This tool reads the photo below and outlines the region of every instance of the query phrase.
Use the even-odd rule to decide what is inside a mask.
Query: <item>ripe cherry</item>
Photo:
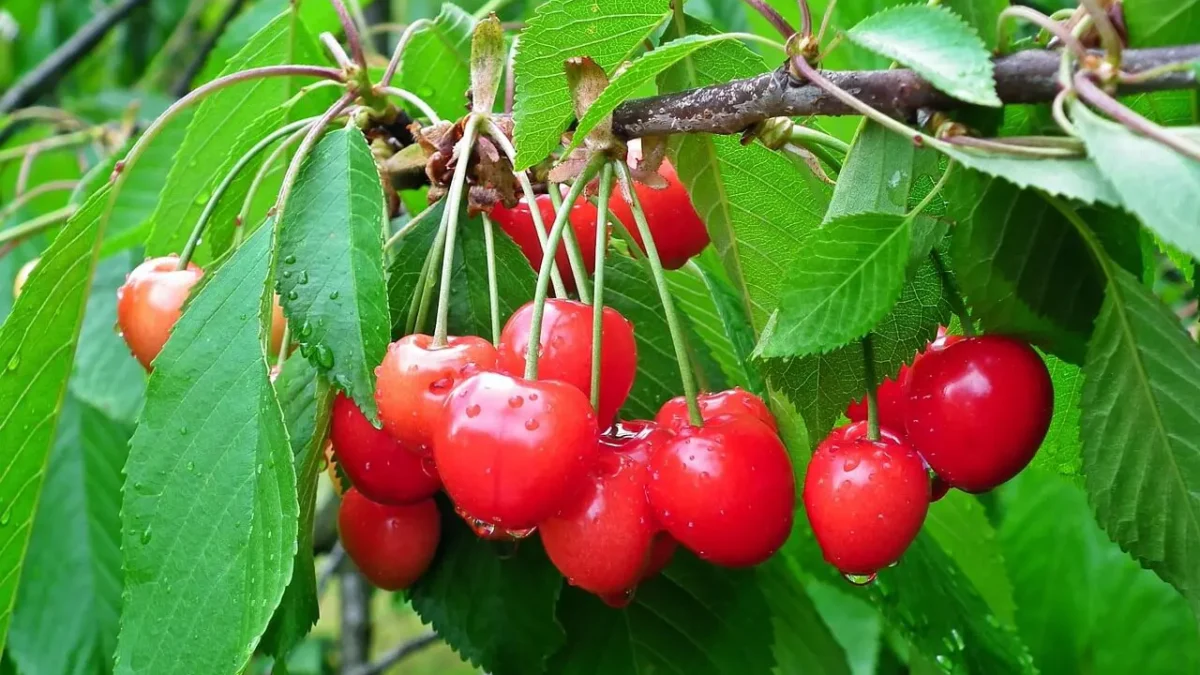
[[[593,307],[579,302],[562,299],[548,299],[545,305],[540,336],[539,377],[571,384],[590,398],[593,333]],[[597,414],[600,426],[607,427],[629,395],[637,369],[636,346],[632,324],[614,309],[605,306],[602,317],[602,346],[600,396]],[[498,348],[500,369],[516,376],[524,373],[534,304],[530,302],[520,308],[510,317],[503,330]]]
[[[903,365],[895,379],[889,378],[882,381],[876,390],[879,418],[881,427],[903,436],[905,419],[904,406],[906,398],[904,384],[908,377],[909,366]],[[867,403],[865,395],[862,399],[850,403],[845,412],[846,417],[853,422],[865,421],[867,417]]]
[[[341,467],[355,488],[370,500],[383,504],[407,504],[427,499],[437,492],[441,485],[437,472],[430,458],[411,451],[384,431],[374,427],[351,399],[339,393],[333,404],[330,434],[334,451]]]
[[[279,301],[277,294],[273,299],[272,308],[271,335],[269,354],[272,357],[276,357],[279,353],[283,342],[286,325],[286,319]]]
[[[808,468],[803,491],[803,498],[809,521],[826,560],[844,574],[868,576],[897,561],[917,535],[925,518],[930,501],[930,480],[920,456],[905,440],[891,432],[881,430],[880,441],[867,440],[867,422],[856,422],[833,431],[815,450]]]
[[[908,385],[906,429],[909,440],[937,475],[953,487],[969,492],[985,492],[1015,476],[1032,460],[1048,430],[1053,410],[1053,390],[1050,376],[1040,356],[1028,344],[1009,337],[990,335],[964,338],[941,349],[929,352],[913,366]]]
[[[511,209],[498,202],[489,215],[520,248],[535,270],[539,270],[543,259],[543,248],[528,204],[523,201]],[[598,211],[586,198],[580,197],[571,208],[568,217],[569,223],[580,246],[584,264],[589,275],[595,270],[595,245]],[[565,243],[560,243],[555,254],[556,265],[568,290],[576,290]],[[535,198],[547,235],[556,219],[555,207],[549,195],[543,194]]]
[[[645,567],[638,580],[638,584],[660,573],[670,562],[678,546],[678,542],[665,532],[659,532],[652,540]],[[636,587],[632,587],[621,592],[598,594],[600,599],[607,605],[613,608],[618,609],[626,607],[633,601]]]
[[[192,288],[202,277],[203,271],[190,261],[185,270],[176,270],[178,255],[147,259],[133,270],[118,290],[117,320],[123,336],[132,353],[147,370],[152,370],[152,362],[160,352],[182,312],[182,308]]]
[[[701,558],[720,565],[735,567],[755,565],[769,558],[784,542],[790,533],[795,505],[795,487],[791,462],[780,439],[767,425],[752,417],[725,415],[713,419],[701,427],[686,427],[652,454],[650,461],[651,477],[648,494],[656,516],[674,538]]]
[[[409,587],[427,570],[436,552],[440,537],[441,521],[437,507],[431,498],[410,505],[385,505],[372,502],[355,489],[351,489],[343,496],[338,516],[340,538],[347,553],[368,580],[383,590],[397,591]]]
[[[694,208],[686,190],[682,185],[675,170],[669,161],[663,160],[658,173],[667,180],[667,187],[658,190],[637,182],[634,186],[663,266],[668,269],[678,269],[707,246],[710,240],[706,227]],[[643,251],[645,247],[631,208],[619,190],[615,190],[610,200],[610,212],[620,220]],[[636,165],[640,159],[640,151],[630,150],[630,163]]]
[[[432,336],[416,334],[404,337],[391,344],[383,361],[377,370],[376,400],[385,430],[408,447],[424,454],[429,454],[445,400],[456,384],[477,371],[495,369],[497,356],[495,348],[487,341],[475,336],[450,337],[446,346],[434,346]]]
[[[12,297],[14,301],[19,297],[31,273],[38,263],[41,258],[34,258],[23,264],[18,270],[14,278],[13,287],[13,293]]]
[[[766,424],[773,431],[777,431],[777,423],[764,402],[757,396],[740,388],[735,388],[719,392],[700,394],[697,399],[703,421],[708,421],[722,415],[730,415],[755,418]],[[678,396],[665,403],[656,416],[656,421],[660,426],[677,432],[689,425],[689,416],[685,397]]]
[[[446,489],[456,505],[477,518],[513,531],[533,527],[554,514],[582,487],[598,453],[596,418],[584,394],[570,385],[550,380],[531,381],[496,372],[481,372],[466,379],[450,394],[434,439],[434,457]]]

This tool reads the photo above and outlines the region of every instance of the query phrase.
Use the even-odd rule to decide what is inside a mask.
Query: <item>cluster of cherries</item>
[[[1050,376],[1039,354],[1026,343],[1010,337],[991,335],[965,337],[945,335],[945,331],[892,380],[886,380],[876,389],[879,439],[869,439],[866,402],[852,403],[845,413],[852,423],[834,430],[814,451],[806,476],[802,497],[811,526],[827,561],[854,582],[869,583],[878,570],[895,563],[919,533],[931,502],[941,498],[950,487],[973,493],[987,492],[1012,478],[1031,462],[1048,430],[1053,410],[1053,391]]]

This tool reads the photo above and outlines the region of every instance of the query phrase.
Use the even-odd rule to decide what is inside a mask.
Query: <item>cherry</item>
[[[539,270],[543,259],[543,250],[529,205],[523,201],[511,209],[498,202],[489,215],[520,248],[535,270]],[[589,275],[595,270],[595,246],[597,219],[597,208],[581,196],[571,208],[568,217],[569,223],[580,246],[584,264]],[[576,290],[565,243],[560,243],[556,251],[555,260],[567,290]],[[554,205],[549,195],[540,194],[535,199],[548,235],[556,216]]]
[[[735,388],[719,392],[700,394],[697,399],[703,421],[708,421],[722,415],[746,416],[758,419],[777,432],[777,423],[764,402],[757,396],[740,388]],[[656,422],[663,427],[677,432],[690,424],[685,396],[678,396],[665,403],[656,416]]]
[[[341,468],[349,478],[354,487],[366,497],[381,504],[407,504],[429,498],[439,490],[441,483],[432,461],[407,448],[384,431],[374,427],[352,400],[339,393],[333,404],[330,434],[334,451]]]
[[[203,271],[190,261],[185,270],[176,270],[178,255],[147,259],[127,276],[125,283],[118,290],[117,320],[124,339],[134,355],[147,371],[152,370],[152,362],[160,352],[179,316],[192,288],[202,277]]]
[[[876,393],[880,424],[882,428],[903,435],[905,419],[904,406],[906,398],[904,382],[906,382],[910,366],[903,365],[895,379],[889,378],[883,380],[877,388]],[[865,421],[867,417],[867,402],[865,397],[850,403],[845,412],[846,417],[853,422]]]
[[[880,441],[867,440],[867,422],[856,422],[833,431],[815,450],[808,468],[803,490],[803,499],[810,524],[826,560],[844,574],[869,576],[898,560],[917,535],[925,518],[930,501],[930,480],[921,458],[905,440],[890,431],[881,430]]]
[[[425,454],[429,454],[445,400],[457,383],[477,371],[495,369],[497,356],[495,348],[487,341],[475,336],[449,337],[446,346],[434,346],[432,336],[416,334],[404,337],[389,345],[386,356],[377,370],[376,400],[384,429],[408,447]]]
[[[477,518],[513,531],[533,527],[554,514],[584,486],[588,472],[598,453],[596,419],[585,396],[573,386],[549,380],[531,381],[496,372],[482,372],[465,379],[448,397],[433,446],[435,460],[447,491],[456,505]]]
[[[652,479],[648,487],[648,495],[656,516],[674,538],[701,558],[720,565],[735,567],[755,565],[769,558],[786,540],[791,529],[795,499],[795,488],[791,462],[780,439],[765,423],[748,416],[725,415],[714,418],[701,427],[686,426],[679,434],[652,453],[649,463]]]
[[[269,353],[272,358],[276,357],[279,353],[282,347],[286,325],[286,319],[279,301],[278,295],[273,297],[272,310],[271,337]]]
[[[548,299],[545,305],[540,337],[539,377],[571,384],[590,398],[593,336],[593,307],[579,302],[563,299]],[[598,417],[601,427],[607,427],[629,395],[637,369],[636,348],[632,324],[614,309],[605,306],[602,316],[602,346],[600,395]],[[500,369],[516,376],[524,373],[534,307],[531,301],[518,309],[509,319],[502,332],[498,348]]]
[[[653,537],[645,568],[639,578],[638,583],[654,576],[661,572],[670,562],[678,546],[678,542],[665,532],[660,532]],[[632,587],[620,592],[598,594],[599,598],[610,607],[618,609],[628,606],[634,598],[636,587]]]
[[[397,591],[409,587],[427,570],[434,557],[440,538],[441,522],[438,510],[433,500],[428,499],[407,505],[382,505],[369,500],[356,489],[351,489],[343,496],[338,516],[340,538],[347,553],[368,580],[383,590]]]
[[[22,265],[18,270],[14,278],[13,285],[13,293],[12,297],[14,301],[19,297],[27,281],[33,270],[39,262],[40,258],[33,258]]]
[[[1053,410],[1053,390],[1050,376],[1039,354],[1026,343],[1009,337],[991,335],[965,338],[929,353],[913,366],[908,385],[906,429],[909,440],[937,475],[950,486],[969,492],[985,492],[1011,479],[1032,460],[1048,430]]]
[[[634,188],[643,210],[662,264],[667,269],[678,269],[707,246],[710,240],[705,224],[695,210],[671,163],[664,159],[658,172],[667,182],[667,188],[655,189],[641,183],[635,183]],[[621,221],[643,252],[645,247],[631,208],[619,190],[615,190],[610,201],[610,212]],[[640,150],[631,149],[629,155],[631,164],[636,165],[640,159]]]

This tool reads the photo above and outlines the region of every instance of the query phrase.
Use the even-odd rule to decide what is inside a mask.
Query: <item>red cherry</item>
[[[659,426],[654,422],[646,420],[631,420],[616,423],[600,436],[600,448],[629,458],[641,464],[647,464],[655,449],[675,436],[672,432]]]
[[[677,542],[668,534],[660,531],[653,539],[647,559],[645,568],[639,578],[638,583],[654,576],[661,572],[670,562],[678,546]],[[618,609],[628,606],[634,599],[636,587],[632,587],[623,591],[598,594],[599,598],[608,606]]]
[[[347,553],[368,580],[379,588],[394,591],[409,587],[427,570],[434,557],[440,537],[441,523],[439,512],[433,500],[428,499],[409,505],[384,505],[372,502],[355,489],[351,489],[343,496],[338,517],[340,538]]]
[[[969,492],[985,492],[1007,481],[1021,471],[1034,457],[1049,427],[1053,410],[1053,390],[1050,376],[1039,354],[1026,343],[1009,337],[990,335],[964,338],[941,349],[929,352],[913,367],[908,386],[906,432],[911,443],[937,475],[953,487]]]
[[[905,418],[904,405],[906,398],[904,384],[910,367],[906,365],[901,367],[900,371],[895,379],[890,378],[883,380],[876,390],[879,418],[881,427],[903,436]],[[850,403],[845,412],[846,417],[853,422],[865,421],[867,417],[867,405],[865,396],[861,399]]]
[[[463,381],[447,399],[441,425],[434,438],[434,457],[446,489],[456,505],[477,518],[513,530],[533,527],[557,512],[573,494],[581,490],[598,453],[596,421],[589,403],[579,390],[564,383],[547,380],[530,381],[500,373],[482,372]]]
[[[656,516],[674,538],[701,558],[720,565],[735,567],[755,565],[769,558],[786,540],[791,529],[795,499],[795,487],[791,462],[781,441],[768,426],[751,417],[726,415],[712,420],[701,427],[687,427],[653,453],[650,462],[652,480],[647,490]]]
[[[759,419],[777,433],[777,423],[765,403],[757,396],[740,388],[711,393],[702,393],[697,398],[702,418],[706,422],[722,415],[731,415]],[[662,427],[678,432],[690,424],[685,396],[678,396],[665,403],[656,416],[656,422]]]
[[[447,346],[434,346],[430,335],[415,334],[404,337],[389,345],[386,356],[377,370],[376,400],[380,418],[386,431],[408,447],[424,454],[429,453],[445,400],[456,384],[477,371],[495,369],[497,356],[495,348],[487,341],[475,336],[449,337]]]
[[[520,248],[535,270],[539,270],[543,259],[543,250],[529,205],[523,201],[511,209],[498,202],[489,215]],[[595,245],[598,210],[588,201],[581,196],[572,207],[568,217],[569,223],[580,246],[584,264],[590,276],[595,270]],[[555,255],[556,265],[568,290],[575,291],[574,281],[565,244],[560,242]],[[540,194],[535,199],[548,235],[556,217],[554,205],[549,195]]]
[[[634,186],[663,266],[668,269],[678,269],[707,246],[710,240],[705,224],[695,210],[671,163],[664,160],[658,171],[667,182],[667,187],[658,190],[637,182]],[[610,201],[610,212],[620,220],[643,251],[645,247],[631,208],[619,190],[615,190]],[[640,153],[630,151],[630,159],[640,158]]]
[[[271,337],[269,356],[274,357],[278,355],[282,345],[286,325],[286,321],[279,300],[277,295],[273,297],[272,310]]]
[[[858,422],[834,430],[815,450],[808,468],[803,491],[803,498],[809,521],[826,560],[844,574],[869,576],[898,560],[917,535],[925,518],[930,500],[930,480],[920,456],[897,434],[881,431],[880,441],[867,440],[867,423]]]
[[[334,451],[342,469],[350,479],[354,487],[370,500],[383,504],[407,504],[427,499],[437,492],[441,485],[437,472],[430,458],[421,456],[407,448],[384,431],[374,427],[351,399],[339,393],[333,404],[330,433]]]
[[[123,337],[133,354],[147,371],[152,370],[152,362],[160,352],[179,316],[192,288],[203,275],[203,271],[190,261],[185,270],[176,270],[178,255],[147,259],[127,276],[126,282],[118,289],[117,320]]]
[[[591,380],[593,308],[580,302],[562,299],[548,299],[545,305],[540,337],[539,377],[571,384],[590,398]],[[629,395],[637,369],[636,346],[632,324],[614,309],[605,306],[602,317],[602,346],[601,385],[598,418],[601,427],[607,427]],[[524,374],[533,310],[532,301],[518,309],[509,319],[502,332],[498,348],[500,369],[514,375]]]

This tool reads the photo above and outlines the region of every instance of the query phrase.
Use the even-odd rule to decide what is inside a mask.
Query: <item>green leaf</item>
[[[121,601],[120,503],[121,475],[132,427],[113,421],[94,409],[68,398],[59,425],[34,525],[9,637],[8,652],[23,672],[75,675],[110,671],[115,648]]]
[[[452,296],[465,311],[456,312],[452,323],[460,333],[491,337],[492,331],[486,260],[487,256],[482,220],[478,217],[467,219],[465,212],[460,218],[458,234],[456,238],[457,252],[454,271],[456,281],[452,287]],[[519,248],[497,225],[493,224],[500,326],[519,308],[533,299],[537,275]]]
[[[564,633],[554,613],[564,581],[535,540],[527,540],[516,546],[482,540],[469,531],[462,519],[445,509],[439,555],[431,568],[408,593],[413,607],[463,659],[495,675],[531,675],[547,672],[546,660],[564,644]]]
[[[281,271],[277,281],[283,309],[305,355],[373,419],[375,414],[373,371],[383,359],[389,340],[389,318],[382,254],[383,197],[380,178],[370,150],[361,132],[355,127],[331,132],[321,139],[303,164],[283,210],[280,240]]]
[[[1042,673],[1071,673],[1169,675],[1200,670],[1200,648],[1195,620],[1183,599],[1151,572],[1141,568],[1105,536],[1095,522],[1082,490],[1063,479],[1038,471],[1027,470],[999,491],[1005,514],[999,531],[1006,553],[1005,560],[1016,591],[1018,628]]]
[[[870,213],[899,215],[906,212],[909,193],[913,178],[913,167],[915,148],[911,140],[900,136],[869,120],[863,119],[841,172],[822,224],[827,224],[843,216]]]
[[[956,563],[967,579],[975,587],[993,615],[1006,626],[1015,626],[1015,605],[1013,595],[1013,585],[1009,579],[1004,564],[1004,555],[996,533],[983,506],[976,497],[953,489],[931,506],[923,528]]]
[[[1122,7],[1131,46],[1140,47],[1162,46],[1194,43],[1197,36],[1195,27],[1200,24],[1200,0],[1124,0]]]
[[[939,141],[932,144],[935,148],[970,169],[1001,178],[1017,187],[1040,189],[1052,195],[1065,197],[1089,204],[1100,203],[1112,206],[1122,206],[1121,199],[1112,186],[1092,161],[1086,158],[1074,159],[1031,159],[993,154],[989,155],[955,147],[947,143]]]
[[[795,673],[820,673],[824,675],[849,675],[852,671],[846,659],[852,651],[837,637],[835,627],[827,624],[827,613],[817,605],[810,588],[805,587],[802,576],[787,555],[778,553],[756,569],[755,581],[769,604],[774,631],[774,653],[776,661],[775,674],[784,675]]]
[[[0,331],[0,398],[9,409],[0,420],[0,447],[5,449],[0,468],[0,493],[3,497],[0,518],[7,526],[0,528],[0,647],[6,635],[57,417],[66,390],[98,248],[103,235],[109,190],[105,188],[96,193],[75,213],[43,255]]]
[[[1084,365],[1081,430],[1085,484],[1099,521],[1111,538],[1187,597],[1193,611],[1200,614],[1200,570],[1196,552],[1200,544],[1200,410],[1193,404],[1200,399],[1200,349],[1181,328],[1177,318],[1129,273],[1108,262],[1109,280],[1106,295]]]
[[[223,177],[218,171],[227,167],[226,159],[241,157],[262,135],[251,137],[245,132],[253,127],[265,111],[281,106],[302,85],[310,82],[279,77],[258,79],[219,91],[206,98],[198,105],[183,141],[179,146],[152,218],[152,230],[146,245],[147,255],[162,255],[180,252],[213,190]],[[253,37],[226,65],[223,75],[255,67],[293,63],[315,63],[320,61],[312,39],[291,10],[277,17]],[[203,264],[212,258],[206,244],[198,249],[197,263]]]
[[[901,294],[910,247],[910,221],[900,216],[877,214],[845,216],[825,225],[812,235],[795,260],[779,297],[779,308],[768,323],[754,355],[760,357],[802,356],[828,351],[865,335],[894,305]]]
[[[1080,435],[1080,398],[1084,380],[1080,368],[1048,354],[1043,354],[1043,359],[1052,379],[1054,395],[1054,413],[1048,432],[1031,464],[1035,467],[1070,477],[1078,477],[1082,469],[1082,461]]]
[[[554,657],[549,670],[557,675],[604,673],[673,673],[677,675],[710,675],[770,672],[774,664],[770,650],[772,630],[766,598],[756,583],[759,573],[747,570],[724,570],[702,562],[680,549],[667,571],[639,585],[633,601],[625,610],[612,610],[590,594],[568,587],[563,590],[558,616],[568,636],[565,647]]]
[[[421,97],[444,119],[456,120],[467,111],[467,93],[471,84],[470,61],[471,35],[476,23],[472,15],[452,4],[446,2],[433,22],[415,31],[404,52],[398,74],[399,86]]]
[[[275,383],[276,393],[281,405],[294,459],[299,507],[297,548],[294,559],[292,577],[263,637],[262,650],[282,660],[297,645],[317,622],[319,612],[313,546],[314,522],[319,478],[325,463],[324,451],[334,395],[330,385],[302,355],[296,354],[287,360]]]
[[[1080,102],[1072,104],[1072,119],[1088,148],[1089,155],[1119,194],[1126,207],[1138,216],[1143,223],[1167,241],[1178,246],[1194,256],[1200,256],[1200,230],[1196,226],[1196,214],[1200,212],[1200,163],[1156,141],[1136,135],[1123,126],[1101,118]]]
[[[996,48],[998,18],[1001,12],[1009,6],[1009,0],[945,0],[944,6],[961,16],[972,29],[979,34],[986,48],[990,50]]]
[[[946,8],[927,5],[908,5],[882,11],[865,19],[845,33],[854,43],[908,66],[940,90],[958,99],[979,105],[998,107],[1002,105],[995,89],[991,56],[977,32],[960,17]]]
[[[265,343],[270,321],[272,228],[261,228],[214,273],[209,273],[173,330],[150,376],[146,405],[131,444],[122,507],[125,590],[116,669],[120,674],[177,672],[235,675],[246,665],[290,579],[296,547],[298,506],[293,462],[280,407],[269,381]]]
[[[389,308],[392,319],[392,336],[397,337],[403,334],[414,294],[417,290],[423,264],[439,228],[442,212],[445,205],[444,200],[440,200],[414,217],[414,221],[409,223],[407,231],[391,249],[391,258],[387,268],[387,287]]]
[[[572,141],[566,151],[580,146],[589,132],[623,102],[636,94],[643,86],[652,81],[660,73],[696,51],[710,46],[716,42],[732,39],[730,35],[688,35],[661,45],[637,58],[614,78],[578,121]]]
[[[670,14],[668,0],[606,0],[602,12],[594,0],[551,0],[539,6],[521,34],[515,63],[516,81],[516,98],[514,112],[514,143],[518,151],[515,165],[518,170],[524,170],[543,160],[558,146],[560,136],[566,129],[573,110],[563,66],[568,57],[588,56],[608,72],[630,57]]]
[[[833,634],[843,648],[853,675],[870,675],[887,672],[879,668],[882,626],[883,619],[879,611],[867,601],[849,593],[844,583],[836,584],[812,580],[805,585],[808,595]]]
[[[746,368],[746,360],[753,347],[754,339],[736,297],[723,277],[715,251],[708,249],[698,257],[708,259],[707,269],[696,261],[691,261],[683,268],[666,272],[669,287],[677,308],[683,319],[698,336],[707,354],[717,364],[723,384],[711,382],[697,384],[704,390],[713,391],[732,386],[751,388],[752,369]],[[753,388],[757,391],[762,391],[761,379]]]

